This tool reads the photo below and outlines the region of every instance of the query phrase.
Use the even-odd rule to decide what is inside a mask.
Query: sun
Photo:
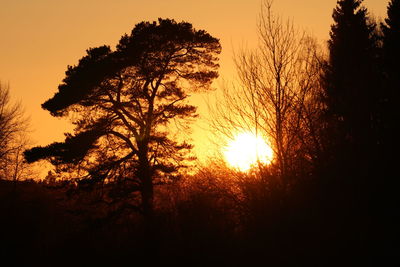
[[[227,162],[231,167],[239,169],[241,171],[247,171],[258,162],[268,164],[272,161],[273,157],[273,151],[270,145],[261,137],[254,134],[250,132],[243,132],[236,135],[234,139],[228,143],[223,152]]]

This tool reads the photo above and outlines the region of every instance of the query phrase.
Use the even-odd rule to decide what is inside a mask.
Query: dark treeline
[[[398,182],[395,168],[397,140],[394,135],[396,116],[395,102],[400,88],[400,0],[391,0],[388,4],[387,18],[381,23],[374,21],[360,0],[339,0],[334,10],[327,53],[322,53],[313,38],[298,32],[292,24],[274,15],[269,1],[265,2],[258,27],[261,41],[259,51],[239,53],[235,59],[240,85],[224,93],[227,109],[217,110],[213,126],[218,132],[229,136],[232,126],[242,128],[246,125],[270,137],[275,157],[271,164],[257,166],[245,173],[229,169],[222,161],[213,160],[204,166],[196,166],[194,174],[190,145],[180,139],[179,135],[196,115],[196,108],[187,102],[189,93],[209,90],[212,82],[217,77],[218,57],[221,50],[220,41],[203,30],[195,30],[190,23],[161,19],[157,22],[137,24],[130,35],[124,35],[114,51],[108,46],[90,48],[76,66],[69,66],[66,75],[56,94],[41,106],[55,116],[70,118],[75,126],[74,132],[66,134],[65,141],[26,150],[24,155],[27,163],[47,159],[56,167],[43,181],[11,183],[2,177],[0,189],[0,204],[2,245],[0,255],[17,266],[152,265],[229,266],[398,266]]]

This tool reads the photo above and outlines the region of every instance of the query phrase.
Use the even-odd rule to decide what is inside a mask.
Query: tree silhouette
[[[272,146],[274,153],[274,164],[283,183],[288,184],[292,182],[288,178],[298,176],[301,172],[308,173],[307,167],[311,165],[320,144],[317,131],[316,118],[321,109],[316,98],[320,92],[319,79],[320,71],[318,49],[315,40],[304,32],[298,30],[292,21],[287,21],[273,12],[272,1],[264,1],[260,15],[258,30],[260,42],[256,50],[243,50],[235,56],[235,63],[239,84],[225,90],[222,101],[218,103],[216,115],[213,122],[215,129],[230,137],[232,133],[232,128],[249,130],[268,139]]]
[[[22,106],[18,103],[12,104],[10,100],[10,92],[8,87],[0,83],[0,179],[11,180],[15,182],[19,180],[27,177],[30,171],[23,159],[22,153],[29,143],[26,134],[29,122],[28,121],[24,114]]]
[[[140,192],[140,205],[138,210],[149,217],[153,211],[153,186],[167,182],[176,177],[181,169],[190,158],[188,152],[192,146],[185,142],[179,141],[177,133],[182,130],[190,119],[196,116],[196,107],[187,103],[188,93],[209,89],[212,81],[217,77],[218,58],[221,48],[218,40],[202,30],[194,30],[191,24],[167,19],[159,19],[158,22],[143,22],[136,25],[130,35],[123,35],[114,52],[107,46],[87,49],[87,55],[80,59],[77,66],[69,66],[62,84],[58,88],[58,92],[41,106],[55,116],[71,117],[75,128],[73,134],[67,134],[64,143],[57,142],[44,147],[35,147],[25,152],[27,162],[48,159],[62,171],[74,171],[80,186],[99,184],[105,186],[113,184],[117,187],[106,197],[113,199],[134,197],[136,192]]]
[[[391,67],[394,68],[399,68],[397,63],[396,58],[399,58],[400,53],[397,48],[400,41],[399,34],[396,30],[400,27],[400,1],[396,0],[391,0],[388,5],[387,12],[387,18],[385,19],[385,23],[382,24],[382,28],[384,36],[384,47],[388,56],[386,58],[387,62],[393,64]],[[393,57],[388,57],[390,53]]]
[[[374,181],[376,141],[374,130],[374,126],[376,122],[376,109],[379,90],[378,53],[376,29],[376,25],[369,20],[367,9],[362,6],[362,0],[339,0],[333,14],[334,23],[331,28],[329,44],[329,57],[324,72],[323,79],[325,91],[327,130],[328,151],[326,150],[327,167],[323,178],[329,181],[324,189],[326,194],[330,198],[329,202],[335,203],[331,213],[338,226],[338,237],[346,241],[344,246],[350,257],[354,259],[369,243],[360,241],[360,237],[366,241],[370,227],[371,190]]]
[[[373,66],[376,46],[372,36],[374,32],[375,25],[369,23],[368,14],[366,8],[361,5],[363,0],[341,0],[334,11],[333,18],[335,23],[331,28],[329,44],[329,59],[325,77],[327,82],[326,87],[327,106],[330,113],[337,121],[343,138],[350,142],[360,142],[361,132],[366,130],[369,124],[370,98],[372,90],[371,81],[373,70],[371,66]]]
[[[375,143],[372,129],[376,115],[375,113],[378,91],[379,93],[377,50],[375,24],[369,22],[367,10],[361,6],[362,1],[354,0],[340,0],[333,13],[334,23],[331,28],[329,47],[329,56],[324,75],[325,99],[327,110],[329,144],[328,157],[339,165],[342,170],[346,169],[350,177],[356,172],[365,176],[368,172],[370,158],[368,156]],[[339,170],[336,166],[332,168]]]

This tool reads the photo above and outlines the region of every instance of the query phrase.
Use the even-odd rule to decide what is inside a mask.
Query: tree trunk
[[[152,179],[151,175],[146,175],[142,177],[142,190],[141,188],[142,207],[144,216],[148,217],[152,217],[153,213],[153,188]]]
[[[147,218],[151,218],[153,214],[153,190],[152,175],[150,166],[147,155],[148,147],[146,143],[138,145],[139,151],[139,160],[138,177],[141,182],[141,191],[140,189],[141,197],[141,203],[143,215]]]
[[[158,235],[155,218],[154,217],[154,206],[153,204],[154,200],[153,177],[147,155],[148,147],[146,144],[139,144],[139,161],[138,176],[141,182],[141,188],[140,192],[141,196],[141,206],[144,218],[144,229],[143,252],[145,257],[154,258],[158,253],[159,244],[158,243]]]

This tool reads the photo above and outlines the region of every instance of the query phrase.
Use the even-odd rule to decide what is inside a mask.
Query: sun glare
[[[241,171],[247,171],[258,162],[265,164],[269,164],[272,160],[273,156],[273,152],[272,149],[262,137],[254,135],[253,133],[248,132],[244,132],[235,136],[235,138],[227,144],[227,145],[224,149],[224,155],[226,160],[231,167],[239,169]]]

